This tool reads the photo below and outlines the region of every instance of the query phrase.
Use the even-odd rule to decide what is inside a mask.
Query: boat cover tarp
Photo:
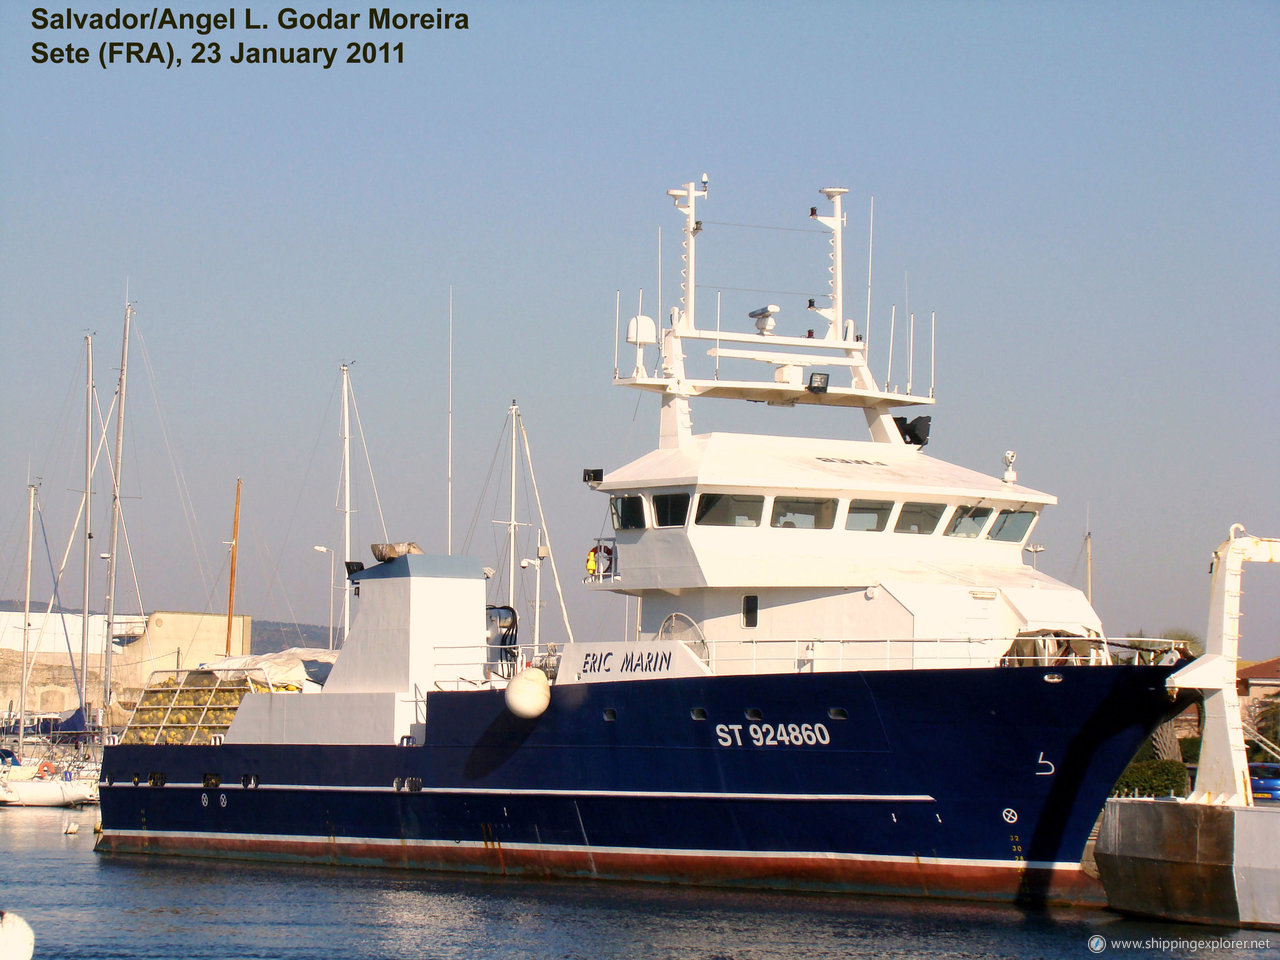
[[[306,681],[323,685],[339,655],[340,651],[317,648],[294,647],[281,651],[259,655],[249,655],[227,658],[202,665],[204,669],[218,670],[224,676],[246,675],[250,671],[264,675],[273,687],[289,687],[303,689]]]

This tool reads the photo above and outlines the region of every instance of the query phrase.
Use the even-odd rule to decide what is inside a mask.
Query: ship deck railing
[[[1112,640],[1102,636],[1058,636],[917,638],[761,639],[706,640],[700,630],[664,633],[660,639],[681,641],[714,675],[751,675],[821,672],[1018,667],[1098,666],[1122,662],[1165,662],[1186,654],[1175,641],[1143,639],[1139,648],[1128,638]],[[558,659],[558,646],[554,642],[536,650],[530,645],[511,647],[490,646],[488,662],[476,664],[473,647],[458,647],[452,657],[449,648],[437,647],[438,689],[470,689],[491,684],[503,684],[526,665],[538,666],[554,678]],[[642,646],[653,639],[617,641],[623,647]]]
[[[127,725],[119,739],[120,744],[173,745],[220,744],[244,696],[250,693],[282,692],[296,689],[272,684],[263,669],[241,667],[232,669],[202,669],[154,671],[141,692]]]
[[[710,640],[687,644],[714,674],[751,674],[805,672],[839,672],[853,670],[942,669],[1006,666],[1042,666],[1109,663],[1113,661],[1102,638],[1073,638],[1072,642],[1015,654],[1012,638],[953,638],[779,639]]]
[[[553,643],[531,644],[506,644],[500,642],[485,644],[483,660],[476,660],[476,648],[473,644],[456,645],[435,645],[436,690],[465,690],[493,684],[503,685],[522,669],[528,666],[537,666],[553,678],[558,664],[557,645]]]

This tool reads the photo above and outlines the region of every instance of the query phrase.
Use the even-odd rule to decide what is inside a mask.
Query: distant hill
[[[314,647],[327,648],[329,644],[329,629],[325,626],[253,619],[250,645],[253,654],[262,654],[295,647]]]
[[[24,602],[19,600],[0,600],[0,612],[22,612],[24,608]],[[48,599],[37,601],[33,599],[30,610],[34,613],[44,613]],[[80,608],[73,609],[63,606],[54,606],[52,613],[80,614]],[[90,610],[91,614],[98,612]]]

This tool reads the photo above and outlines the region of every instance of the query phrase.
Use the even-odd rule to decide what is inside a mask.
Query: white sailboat
[[[67,770],[60,779],[56,769],[48,760],[38,764],[21,762],[25,743],[25,721],[27,641],[26,637],[30,602],[31,548],[35,495],[35,484],[29,484],[28,539],[24,633],[23,670],[19,715],[17,749],[15,753],[16,764],[7,759],[0,771],[0,805],[13,806],[74,806],[97,801],[98,797],[96,780],[77,779]]]
[[[30,619],[30,593],[35,485],[29,485],[27,569],[22,674],[16,756],[18,764],[6,765],[0,772],[0,805],[23,806],[73,806],[97,802],[100,762],[94,755],[92,739],[88,743],[88,752],[59,767],[47,760],[40,763],[23,762],[27,722],[28,638]],[[107,589],[107,624],[103,666],[103,705],[109,707],[111,696],[111,644],[115,614],[115,578],[120,518],[120,483],[125,389],[132,304],[126,301],[121,363],[117,392],[116,431],[112,473],[112,508]],[[84,515],[84,577],[80,667],[77,682],[78,711],[85,731],[91,731],[88,703],[89,618],[92,478],[94,462],[93,445],[94,387],[92,361],[92,336],[86,336],[86,429]]]

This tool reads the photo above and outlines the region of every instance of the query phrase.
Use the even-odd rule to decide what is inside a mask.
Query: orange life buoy
[[[52,763],[48,761],[42,761],[39,766],[37,773],[40,778],[47,779],[56,776],[56,770]]]
[[[603,576],[612,573],[613,549],[607,544],[599,544],[590,549],[587,554],[585,566],[588,576],[594,577],[598,574]]]

